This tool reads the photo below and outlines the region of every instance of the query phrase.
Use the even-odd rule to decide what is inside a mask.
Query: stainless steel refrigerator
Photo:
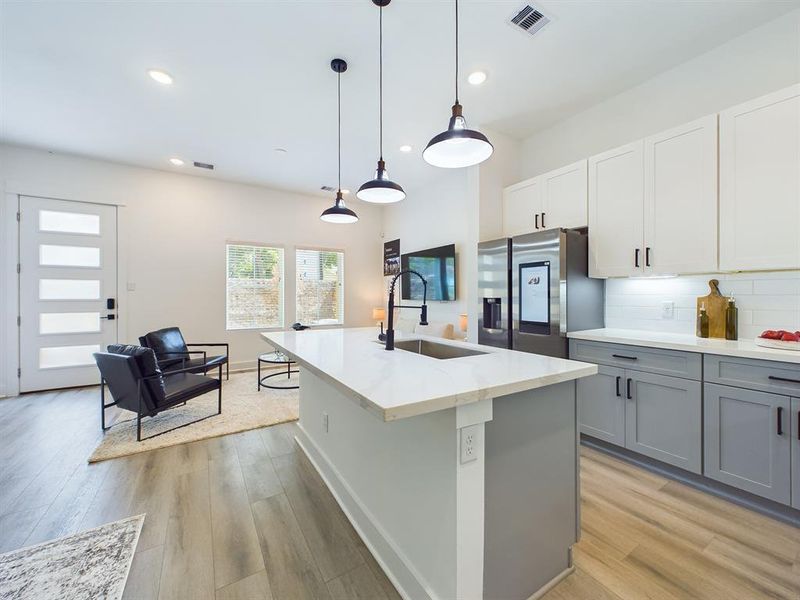
[[[568,357],[567,332],[587,329],[602,328],[604,324],[604,280],[588,278],[588,239],[586,235],[574,230],[553,229],[534,233],[480,243],[478,247],[479,323],[478,342],[483,344],[558,357]]]

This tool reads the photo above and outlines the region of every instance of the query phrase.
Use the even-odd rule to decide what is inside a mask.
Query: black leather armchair
[[[222,363],[218,363],[219,379],[196,374],[192,372],[196,367],[174,369],[166,373],[160,371],[153,349],[135,346],[115,344],[108,347],[108,351],[95,353],[94,357],[101,374],[101,428],[106,432],[105,410],[113,405],[137,413],[137,441],[151,438],[220,414],[222,409]],[[153,417],[164,411],[184,404],[189,400],[207,393],[218,389],[218,411],[213,414],[145,438],[141,436],[142,417]],[[105,386],[109,388],[113,402],[105,404]]]
[[[160,369],[166,373],[178,369],[187,369],[192,373],[207,373],[207,371],[220,365],[225,365],[226,373],[226,379],[229,379],[229,343],[197,343],[187,344],[179,328],[175,327],[169,327],[148,333],[139,338],[140,345],[154,350]],[[206,350],[190,350],[190,347],[202,348],[213,347],[225,347],[225,355],[208,356]]]

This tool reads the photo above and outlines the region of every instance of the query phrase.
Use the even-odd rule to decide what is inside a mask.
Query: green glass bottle
[[[726,308],[725,317],[725,332],[727,340],[738,340],[738,309],[735,304],[735,298],[730,297]]]
[[[702,303],[700,309],[699,314],[697,318],[697,336],[701,338],[709,338],[709,318],[706,311],[704,303]]]

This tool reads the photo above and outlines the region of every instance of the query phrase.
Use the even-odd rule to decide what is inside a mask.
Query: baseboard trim
[[[732,487],[700,475],[694,474],[628,450],[588,436],[581,435],[581,444],[633,464],[652,472],[688,485],[692,487],[793,526],[800,527],[800,510],[795,509]]]
[[[376,521],[370,512],[325,455],[311,439],[298,422],[299,434],[294,438],[323,480],[344,513],[366,546],[404,600],[440,600],[416,571],[399,548]]]
[[[526,600],[539,600],[563,580],[575,571],[575,566],[571,566],[566,569],[557,575],[536,592]]]

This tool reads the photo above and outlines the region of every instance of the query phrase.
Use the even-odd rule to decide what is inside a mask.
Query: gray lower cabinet
[[[788,504],[792,501],[791,456],[790,397],[781,395],[715,384],[705,384],[705,466],[704,475],[715,480],[781,503]]]
[[[580,432],[619,446],[625,447],[625,401],[622,391],[625,378],[625,370],[620,368],[603,366],[599,366],[597,375],[577,380],[577,390]]]
[[[625,389],[626,405],[626,448],[661,461],[698,474],[702,473],[702,402],[701,385],[698,381],[628,370],[626,374]]]
[[[791,421],[789,426],[789,430],[791,434],[791,444],[792,448],[791,467],[792,471],[791,475],[792,487],[792,506],[800,510],[800,398],[791,398]]]

